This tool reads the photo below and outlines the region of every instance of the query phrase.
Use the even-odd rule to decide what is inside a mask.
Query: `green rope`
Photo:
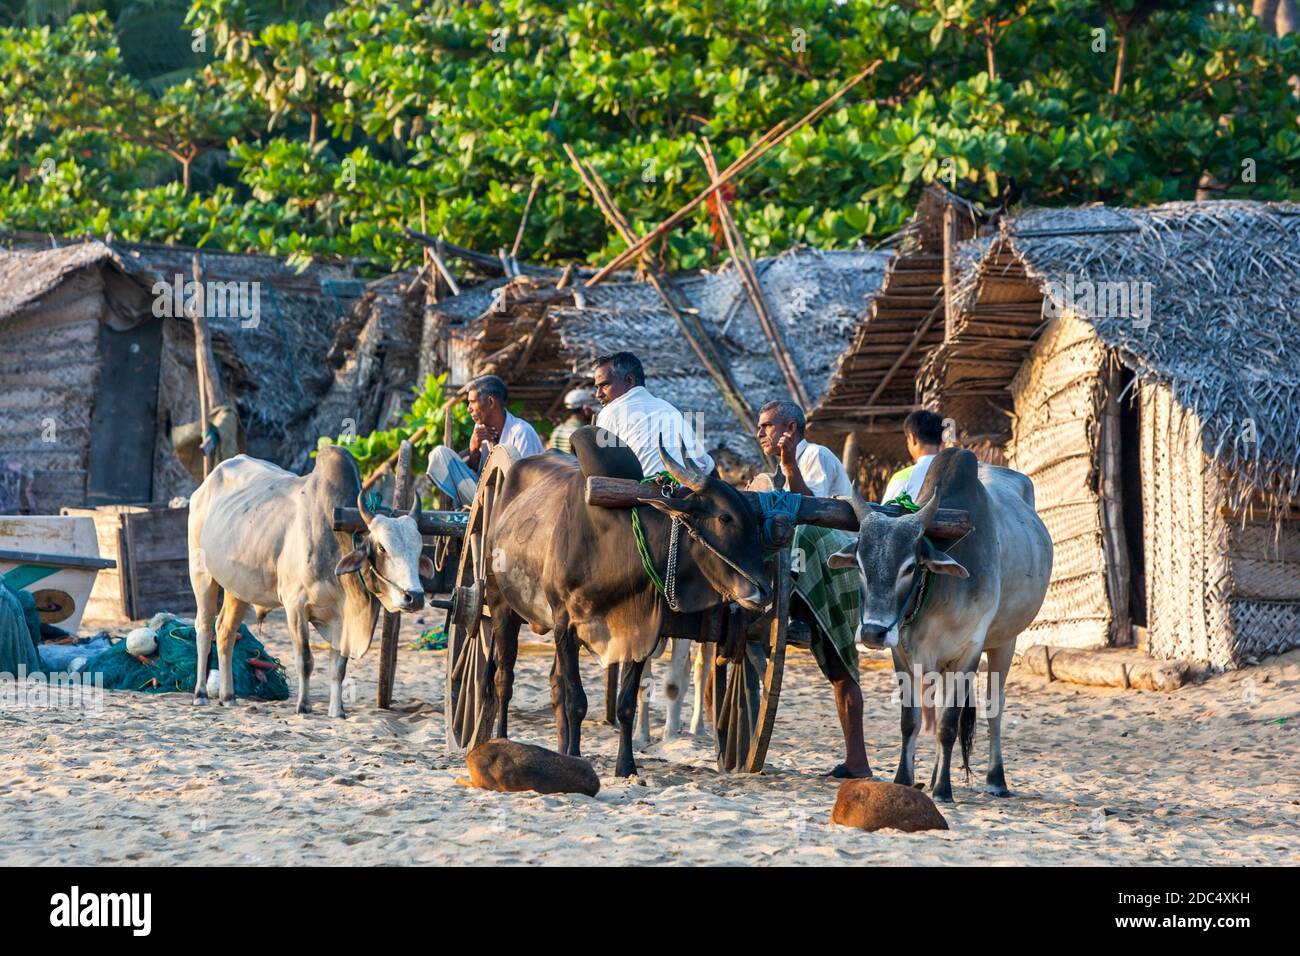
[[[638,552],[645,572],[662,595],[667,598],[665,585],[654,566],[648,547],[643,526],[639,516],[639,506],[634,506],[631,510],[632,529]],[[666,484],[674,488],[680,484],[665,470],[642,479],[640,483],[654,483],[662,485]]]
[[[666,590],[663,582],[654,567],[648,548],[642,524],[639,515],[639,508],[633,506],[631,510],[632,528],[637,548],[644,569],[660,593],[666,598]]]

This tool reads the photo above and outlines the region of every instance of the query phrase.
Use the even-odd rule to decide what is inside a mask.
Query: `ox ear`
[[[856,566],[856,558],[857,542],[854,541],[829,556],[827,560],[828,566],[833,569],[841,569]]]
[[[421,578],[428,579],[433,578],[436,573],[434,562],[426,555],[422,554],[419,560],[418,573]]]
[[[700,501],[688,498],[680,499],[656,497],[643,502],[668,515],[679,514],[689,514],[699,510],[704,505]]]
[[[367,555],[368,545],[362,544],[361,546],[343,556],[336,565],[335,571],[336,575],[341,577],[359,570],[363,565]]]
[[[952,575],[961,578],[969,578],[969,573],[966,568],[946,553],[934,547],[926,540],[922,538],[922,546],[919,558],[921,564],[929,570],[936,573]]]

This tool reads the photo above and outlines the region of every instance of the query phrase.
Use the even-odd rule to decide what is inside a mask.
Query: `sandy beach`
[[[792,649],[768,769],[763,775],[719,775],[706,737],[660,742],[638,756],[640,778],[615,779],[616,731],[597,720],[604,680],[595,661],[584,655],[583,676],[592,705],[582,741],[603,785],[597,797],[486,793],[457,784],[464,763],[445,754],[441,713],[445,654],[407,648],[421,625],[405,620],[393,711],[374,708],[377,643],[352,672],[355,699],[344,722],[325,717],[328,689],[318,662],[311,715],[295,715],[292,701],[194,708],[188,694],[107,693],[103,714],[9,709],[0,715],[5,743],[0,759],[0,864],[980,864],[1300,864],[1300,650],[1166,694],[1114,691],[1047,682],[1016,667],[1010,679],[1005,735],[1009,800],[982,793],[988,738],[980,726],[971,783],[954,774],[956,805],[942,808],[951,830],[921,834],[863,833],[828,822],[838,783],[820,776],[843,756],[829,688],[808,652]],[[548,683],[551,645],[541,641],[521,648],[511,727],[515,739],[554,747]],[[897,755],[897,716],[889,702],[890,672],[878,661],[863,672],[868,750],[876,775],[891,780]],[[261,638],[291,668],[292,655],[280,611],[266,621]],[[928,780],[934,744],[924,740],[918,750],[918,779]],[[655,706],[652,725],[657,741],[664,712]]]

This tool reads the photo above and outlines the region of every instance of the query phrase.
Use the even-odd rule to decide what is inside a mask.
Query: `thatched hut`
[[[298,271],[276,258],[149,245],[84,241],[58,246],[21,238],[0,255],[0,408],[6,427],[0,434],[0,463],[5,499],[0,510],[54,513],[61,507],[123,503],[162,502],[190,492],[196,484],[172,453],[170,429],[198,418],[193,327],[180,309],[157,308],[163,289],[190,279],[192,258],[197,253],[205,282],[221,283],[235,294],[257,292],[258,316],[252,320],[236,309],[208,310],[215,355],[226,394],[235,399],[250,453],[290,467],[300,462],[316,440],[315,422],[327,398],[352,381],[348,367],[356,348],[346,337],[354,304],[362,311],[352,322],[366,327],[365,310],[379,306],[398,308],[386,288],[370,289],[345,265],[325,264]],[[353,396],[351,416],[371,428],[383,396],[372,387]],[[404,350],[413,375],[416,348],[410,341]],[[418,301],[408,321],[418,337]],[[333,349],[334,363],[319,361]],[[393,337],[374,329],[371,338]]]
[[[1122,645],[1143,639],[1153,655],[1227,668],[1300,645],[1300,529],[1293,506],[1300,484],[1300,379],[1294,337],[1300,325],[1300,205],[1223,201],[1172,204],[1146,209],[1033,210],[1002,222],[996,233],[962,246],[953,321],[944,343],[931,352],[919,374],[920,398],[959,423],[958,441],[1000,444],[1008,462],[1034,479],[1040,512],[1056,543],[1055,568],[1046,604],[1022,642],[1065,646]]]
[[[448,300],[436,307],[447,310],[452,376],[457,383],[487,371],[504,377],[530,417],[557,417],[565,391],[590,379],[593,359],[621,349],[638,353],[646,367],[648,387],[693,416],[702,439],[726,472],[738,477],[754,470],[761,460],[756,443],[721,397],[713,378],[702,366],[652,284],[624,277],[586,288],[579,281],[557,289],[554,277],[520,276],[499,292],[475,291],[473,301]],[[798,247],[774,257],[757,260],[755,268],[776,323],[808,393],[818,399],[824,394],[839,357],[846,350],[883,278],[890,254],[870,251],[826,252]],[[733,267],[719,271],[677,275],[671,280],[697,313],[738,387],[755,410],[769,399],[790,397],[756,313]],[[827,433],[813,433],[814,440],[826,440]]]

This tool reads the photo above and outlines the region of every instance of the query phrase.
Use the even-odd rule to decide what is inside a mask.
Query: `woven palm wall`
[[[1068,648],[1106,645],[1112,617],[1107,592],[1097,474],[1097,435],[1105,350],[1090,325],[1068,314],[1049,323],[1010,386],[1014,413],[1011,441],[1006,445],[1007,464],[1034,480],[1037,510],[1051,535],[1055,549],[1051,582],[1041,611],[1023,637],[1024,644],[1045,643]]]
[[[1148,609],[1148,646],[1152,655],[1229,667],[1234,663],[1234,633],[1226,614],[1232,586],[1228,559],[1229,539],[1227,524],[1217,513],[1223,497],[1219,471],[1204,459],[1199,416],[1175,401],[1169,388],[1162,383],[1144,382],[1141,386],[1141,465],[1143,477],[1144,536]]]

